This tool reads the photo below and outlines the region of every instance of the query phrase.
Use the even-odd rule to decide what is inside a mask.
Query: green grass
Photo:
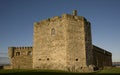
[[[92,73],[76,73],[70,72],[60,71],[56,70],[58,71],[54,70],[19,70],[15,69],[17,70],[0,70],[0,75],[2,74],[3,75],[15,75],[13,74],[18,75],[77,75],[84,74],[88,75]]]
[[[105,69],[98,72],[99,74],[104,73],[105,74],[109,73],[112,74],[120,74],[120,68],[114,67],[108,67],[110,68],[105,68]]]
[[[89,73],[78,73],[68,72],[62,71],[48,70],[16,70],[18,69],[14,70],[16,69],[10,70],[0,70],[0,75],[15,75],[13,74],[18,75],[84,75],[82,74],[87,75],[94,74],[92,75],[106,74],[111,74],[115,75],[116,74],[120,74],[120,68],[105,68],[104,70],[100,70],[95,72]]]

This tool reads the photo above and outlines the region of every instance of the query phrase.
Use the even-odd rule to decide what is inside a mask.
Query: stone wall
[[[86,58],[86,65],[88,66],[93,65],[93,56],[92,43],[92,39],[91,30],[91,26],[90,21],[89,23],[86,19],[84,22],[85,26],[84,24],[85,31],[84,35],[85,33],[85,44]]]
[[[91,35],[90,24],[85,18],[81,16],[73,15],[65,14],[67,15],[64,15],[66,19],[66,23],[67,25],[66,30],[67,36],[66,40],[67,44],[67,54],[66,52],[67,56],[67,67],[69,70],[70,71],[75,72],[88,71],[88,67],[91,63],[92,65],[92,55],[91,51],[92,53],[91,49],[92,51],[91,46],[92,46]],[[87,49],[88,47],[89,49],[89,50]],[[90,41],[85,41],[88,40]],[[86,56],[89,55],[91,56]]]
[[[67,14],[65,16],[64,14],[67,24],[66,22],[67,26],[66,28],[67,36],[66,40],[67,42],[67,50],[66,48],[67,54],[66,52],[67,56],[67,67],[68,71],[73,71],[71,72],[79,71],[84,67],[86,66],[86,58],[85,54],[86,56],[85,51],[86,53],[85,48],[85,37],[84,32],[85,34],[84,29],[84,17],[75,16]]]
[[[66,27],[65,20],[60,17],[57,16],[46,20],[44,20],[40,22],[35,23],[34,26],[34,36],[33,51],[33,68],[36,69],[53,69],[62,70],[66,69],[64,68],[66,65],[66,32],[65,25]]]
[[[64,14],[60,17],[58,16],[44,20],[43,21],[34,23],[34,35],[33,52],[33,68],[36,69],[49,69],[60,70],[64,70],[76,72],[81,71],[86,68],[88,69],[88,66],[92,64],[92,48],[91,33],[90,24],[85,18],[81,16],[77,16],[76,13],[72,15],[68,14]],[[87,52],[88,51],[90,52]]]
[[[8,50],[8,52],[11,64],[10,62],[10,64],[12,69],[31,69],[32,67],[32,47],[9,47]]]
[[[94,59],[94,64],[98,69],[102,69],[107,66],[112,66],[112,54],[109,52],[103,49],[93,45],[93,49]]]

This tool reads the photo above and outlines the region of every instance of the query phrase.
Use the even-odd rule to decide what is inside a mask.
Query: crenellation
[[[64,14],[61,16],[57,16],[50,18],[49,18],[45,20],[43,20],[39,22],[35,22],[34,24],[35,26],[44,25],[49,25],[50,22],[59,21],[61,21],[63,19],[69,19],[77,21],[82,21],[83,20],[87,21],[84,17],[80,16],[77,16],[69,14]]]
[[[21,47],[9,47],[9,49],[16,49],[21,50],[28,49],[32,49],[32,47],[30,46],[28,47],[25,46]]]
[[[48,22],[50,21],[47,20],[41,20],[43,21],[39,22],[39,25],[45,25],[47,21]]]
[[[72,15],[68,14],[64,14],[63,13],[62,18],[69,19],[73,19],[75,17]]]
[[[77,21],[85,21],[86,22],[87,21],[84,17],[80,16],[76,16],[69,14],[64,14],[63,13],[62,18],[65,19],[63,18],[72,20]]]
[[[75,19],[78,21],[82,21],[84,17],[80,16],[74,16],[74,20]]]
[[[52,18],[50,18],[50,22],[53,21],[61,20],[61,17],[60,16],[56,16]]]
[[[34,22],[34,25],[39,25],[41,23],[39,22]]]

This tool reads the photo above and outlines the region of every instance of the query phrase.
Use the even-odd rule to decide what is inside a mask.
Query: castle
[[[106,66],[111,66],[112,64],[112,54],[109,52],[92,44],[91,30],[91,26],[90,22],[85,19],[84,17],[80,16],[77,15],[77,11],[75,9],[72,14],[64,14],[61,16],[56,16],[52,18],[49,18],[40,22],[35,22],[34,25],[33,43],[33,47],[9,47],[8,50],[10,52],[8,52],[11,64],[11,69],[37,69],[56,70],[60,70],[72,72],[88,72],[93,71],[99,69],[101,69]]]

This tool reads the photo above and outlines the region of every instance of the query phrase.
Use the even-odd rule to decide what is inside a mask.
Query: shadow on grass
[[[116,75],[116,74],[120,75],[120,72],[117,72],[120,71],[119,69],[111,69],[113,70],[109,69],[111,70],[106,69],[108,70],[101,70],[90,73],[78,73],[70,72],[62,71],[58,71],[54,70],[56,71],[52,70],[24,70],[15,69],[11,70],[0,70],[0,75]],[[117,70],[118,71],[116,71],[116,70]],[[114,71],[115,71],[115,72],[114,73]]]
[[[13,73],[4,73],[1,75],[80,75],[85,74],[86,75],[90,75],[92,73],[67,73],[55,72],[17,72]]]
[[[1,75],[115,75],[117,74],[104,73],[101,74],[97,73],[69,73],[55,72],[15,72],[13,73],[6,73],[0,74]],[[119,73],[119,75],[120,75],[120,74]]]

